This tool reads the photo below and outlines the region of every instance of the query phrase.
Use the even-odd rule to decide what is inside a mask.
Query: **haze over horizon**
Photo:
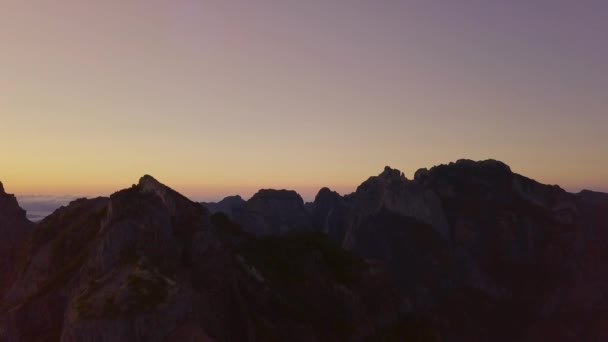
[[[547,184],[558,184],[573,193],[584,188],[608,192],[608,3],[604,1],[575,1],[493,2],[468,0],[459,2],[397,1],[378,2],[356,1],[116,1],[94,2],[70,0],[29,2],[6,0],[0,14],[0,39],[3,43],[0,65],[0,180],[10,193],[82,196],[106,195],[135,183],[144,174],[150,174],[195,200],[216,200],[235,193],[248,197],[260,188],[284,188],[298,190],[307,201],[324,185],[345,194],[389,164],[412,178],[415,170],[464,158],[502,160],[516,172]]]
[[[106,197],[117,191],[123,189],[116,189],[110,192],[92,194],[82,193],[78,195],[54,194],[17,194],[16,196],[21,207],[27,211],[27,215],[30,220],[36,221],[40,220],[54,212],[58,208],[66,205],[75,199],[85,197],[92,198],[101,196]],[[229,192],[226,187],[219,188],[178,186],[174,188],[193,201],[202,202],[218,202],[229,196],[240,195],[244,200],[249,200],[255,193],[265,188],[259,188],[251,187],[247,188],[241,187],[232,187],[233,192]],[[277,188],[278,189],[296,190],[302,197],[305,202],[314,202],[316,196],[322,187],[311,187],[295,189],[291,187]],[[353,193],[357,190],[357,186],[352,187],[334,187],[330,189],[337,192],[341,195],[347,195]],[[601,189],[579,189],[604,192],[608,192]],[[413,175],[405,175],[409,179],[414,179]],[[567,190],[566,191],[577,192],[580,190]]]

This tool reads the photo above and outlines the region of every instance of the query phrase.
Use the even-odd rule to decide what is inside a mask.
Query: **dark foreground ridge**
[[[608,195],[589,191],[572,194],[513,173],[507,165],[493,160],[477,162],[465,160],[418,171],[411,181],[398,170],[387,167],[380,175],[368,178],[354,193],[343,197],[327,188],[321,189],[314,202],[307,205],[295,191],[263,189],[248,201],[235,196],[218,203],[196,204],[148,175],[141,178],[138,184],[105,198],[75,200],[35,225],[29,222],[13,196],[5,194],[0,182],[0,232],[4,238],[0,243],[0,320],[0,341],[519,341],[600,341],[608,339],[608,207]]]

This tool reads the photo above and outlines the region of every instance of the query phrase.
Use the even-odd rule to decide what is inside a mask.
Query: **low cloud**
[[[32,195],[16,195],[20,206],[27,211],[27,218],[33,221],[39,221],[52,213],[60,207],[66,205],[77,198],[77,196],[67,195],[45,195],[36,194]]]

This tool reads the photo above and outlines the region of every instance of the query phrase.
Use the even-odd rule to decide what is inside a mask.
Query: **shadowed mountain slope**
[[[571,194],[557,186],[545,185],[515,173],[505,164],[494,160],[480,161],[463,160],[417,171],[413,180],[388,167],[379,175],[369,178],[351,194],[344,197],[324,187],[308,206],[296,192],[284,190],[261,190],[247,202],[235,196],[217,204],[198,205],[147,175],[136,185],[105,198],[75,200],[32,227],[12,196],[0,192],[0,228],[7,239],[1,242],[6,274],[0,309],[0,341],[179,341],[183,340],[218,341],[365,341],[439,341],[604,341],[608,334],[608,195],[589,191]]]
[[[353,256],[319,234],[289,234],[279,238],[257,239],[245,233],[223,214],[210,215],[204,207],[191,201],[149,176],[144,176],[138,184],[105,198],[76,200],[43,220],[28,240],[22,255],[16,262],[18,274],[0,305],[0,341],[178,341],[190,339],[213,341],[299,340],[310,341],[360,340],[378,335],[395,324],[399,315],[399,295],[391,285],[389,275],[380,267]]]
[[[605,327],[608,305],[603,294],[608,288],[608,195],[589,191],[573,195],[554,185],[545,185],[515,173],[504,163],[493,160],[480,161],[460,160],[454,163],[417,171],[413,180],[409,180],[398,170],[386,167],[382,173],[363,182],[354,193],[344,197],[323,187],[309,207],[309,217],[313,230],[326,233],[332,240],[365,259],[381,261],[391,271],[393,278],[412,314],[432,322],[433,330],[441,331],[443,338],[448,341],[523,340],[553,339],[568,340],[568,336],[577,336],[586,340],[602,339],[608,331]],[[267,211],[266,222],[277,222],[276,211]],[[281,231],[276,226],[266,232],[276,233]]]
[[[213,212],[222,212],[230,216],[230,218],[242,226],[244,230],[258,236],[273,235],[280,235],[294,231],[312,231],[312,222],[308,211],[301,196],[294,191],[284,190],[263,189],[257,192],[252,198],[247,201],[243,201],[239,196],[228,197],[217,203],[202,203]]]
[[[14,195],[8,194],[5,191],[2,183],[0,181],[0,276],[0,297],[2,297],[15,276],[16,268],[15,260],[20,247],[32,231],[33,225],[26,217],[26,213],[19,205]]]

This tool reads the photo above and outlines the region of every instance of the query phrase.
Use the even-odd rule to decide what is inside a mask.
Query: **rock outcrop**
[[[213,210],[217,210],[225,213],[233,220],[242,226],[244,230],[251,233],[259,236],[272,235],[280,235],[295,231],[312,231],[312,223],[310,215],[301,196],[296,191],[284,190],[264,189],[259,191],[248,201],[243,203],[240,197],[233,197],[227,198],[216,204],[207,205]]]
[[[221,212],[233,217],[240,214],[245,208],[247,202],[238,195],[230,196],[225,198],[219,202],[215,203],[212,202],[200,203],[204,206],[212,213],[216,213]]]
[[[344,232],[344,236],[334,235],[343,246],[364,257],[383,261],[390,268],[402,294],[412,306],[412,311],[430,318],[446,340],[534,340],[561,339],[567,336],[594,336],[588,340],[600,340],[608,334],[602,322],[606,322],[608,309],[602,293],[608,288],[608,200],[607,195],[585,191],[577,195],[571,194],[556,186],[544,185],[515,173],[505,164],[494,160],[480,161],[460,160],[454,163],[417,171],[413,181],[407,180],[401,172],[387,167],[382,174],[363,183],[354,194],[342,199],[324,189],[315,203],[319,217],[314,222],[323,227],[323,220],[331,219],[335,231]]]
[[[26,212],[19,205],[15,196],[5,192],[3,184],[0,181],[0,276],[0,297],[2,297],[15,276],[17,260],[20,248],[27,237],[31,232],[33,228],[33,224],[26,217]]]
[[[387,166],[379,176],[371,177],[359,186],[352,196],[349,217],[349,221],[344,242],[345,247],[350,248],[356,244],[358,228],[368,219],[378,214],[382,211],[386,211],[413,218],[428,225],[441,236],[447,237],[448,225],[439,199],[435,193],[415,182],[408,180],[401,171],[391,168]]]
[[[294,340],[303,341],[374,340],[513,341],[604,341],[608,335],[608,194],[585,191],[573,195],[554,185],[545,185],[515,173],[505,164],[495,160],[479,161],[463,160],[418,171],[410,181],[399,171],[388,167],[379,175],[368,179],[353,193],[344,197],[324,187],[308,206],[296,192],[283,190],[262,190],[246,203],[237,196],[207,207],[191,201],[147,175],[136,185],[105,198],[76,200],[40,222],[33,233],[10,237],[17,225],[30,226],[13,197],[0,193],[0,230],[9,232],[8,246],[24,245],[18,259],[11,248],[12,269],[0,307],[0,341],[60,340],[139,341],[183,340],[220,341]]]
[[[345,231],[348,223],[347,220],[350,207],[349,197],[343,197],[336,192],[332,191],[328,188],[322,188],[317,195],[311,206],[312,222],[316,229],[329,235],[331,239],[338,242],[342,242],[346,233]]]
[[[360,340],[377,336],[397,323],[400,312],[400,298],[388,275],[380,266],[369,263],[344,251],[321,234],[288,234],[284,236],[259,239],[241,231],[239,227],[222,214],[211,215],[202,205],[191,201],[149,176],[144,176],[138,184],[105,198],[76,200],[43,220],[29,239],[16,279],[0,303],[0,341],[134,341],[197,340],[220,341],[291,340],[301,341]],[[257,198],[260,212],[272,207],[272,201],[262,194]],[[274,210],[290,209],[294,203],[290,203]],[[293,194],[281,194],[293,199]]]

